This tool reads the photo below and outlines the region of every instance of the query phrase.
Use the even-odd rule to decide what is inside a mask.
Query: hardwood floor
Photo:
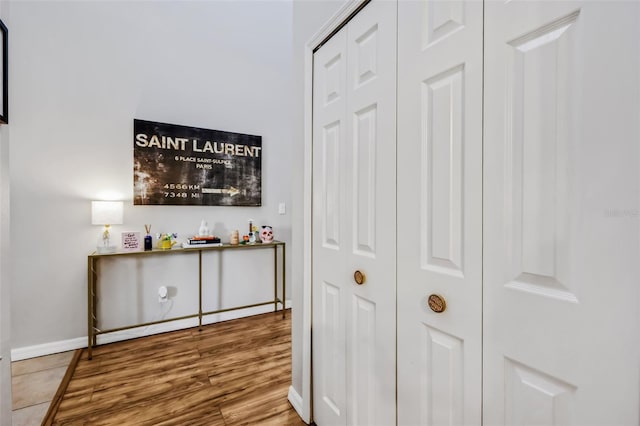
[[[92,361],[87,360],[86,350],[80,359],[53,421],[57,425],[246,425],[250,424],[271,425],[304,425],[287,400],[288,389],[291,382],[291,314],[288,310],[285,320],[280,314],[272,313],[209,325],[200,332],[195,328],[101,346],[94,349]]]

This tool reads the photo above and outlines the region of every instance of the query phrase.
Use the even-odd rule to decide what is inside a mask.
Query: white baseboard
[[[115,332],[97,336],[97,344],[105,344],[140,337],[146,336],[184,329],[198,326],[198,322],[197,318],[191,318],[189,319],[172,321],[170,322]],[[11,361],[18,361],[87,347],[88,339],[86,336],[67,340],[51,342],[42,344],[19,348],[15,348],[11,350]],[[265,305],[256,307],[210,315],[203,317],[203,325],[266,313],[270,312],[274,312],[272,305]],[[287,300],[284,305],[287,309],[291,307],[291,301]]]
[[[81,337],[62,341],[58,341],[26,347],[11,349],[11,361],[18,361],[56,353],[68,351],[86,347],[88,342],[87,337]]]
[[[98,345],[106,344],[131,339],[147,336],[194,327],[198,326],[198,318],[189,318],[191,319],[178,320],[165,323],[119,331],[97,336],[97,341]],[[203,324],[207,324],[205,322],[203,316]]]
[[[303,421],[308,424],[310,423],[310,419],[306,419],[303,414],[303,400],[299,393],[295,389],[292,385],[291,387],[290,385],[288,393],[288,399],[292,406]]]

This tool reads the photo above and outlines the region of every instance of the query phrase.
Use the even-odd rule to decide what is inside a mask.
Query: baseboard
[[[198,326],[198,318],[191,318],[189,319],[172,321],[165,323],[142,327],[135,328],[121,331],[109,333],[97,336],[97,341],[98,345],[106,344],[131,339],[147,336],[190,328]],[[203,324],[205,324],[204,317],[203,318]]]
[[[160,324],[105,334],[96,337],[98,344],[104,344],[172,331],[195,327],[199,324],[197,318],[182,320],[178,320]],[[11,361],[18,361],[87,347],[88,339],[86,336],[67,340],[51,342],[42,344],[19,348],[15,348],[11,350]],[[272,305],[265,305],[256,307],[210,315],[203,317],[203,325],[206,325],[270,312],[274,312]],[[291,308],[291,300],[285,301],[285,308]]]
[[[53,342],[20,348],[11,349],[11,361],[17,361],[63,352],[69,351],[86,347],[88,342],[87,337],[82,337],[66,340]]]
[[[303,399],[298,393],[293,386],[289,386],[288,399],[292,406],[296,411],[299,416],[304,422],[308,424],[310,423],[310,419],[306,419],[303,414]]]

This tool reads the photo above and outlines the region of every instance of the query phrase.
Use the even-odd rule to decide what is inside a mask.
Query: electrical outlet
[[[168,289],[164,286],[162,286],[158,288],[158,301],[161,303],[167,302],[168,300]]]
[[[284,202],[280,202],[282,203],[279,203],[278,211],[280,215],[282,215],[286,214],[286,204]]]

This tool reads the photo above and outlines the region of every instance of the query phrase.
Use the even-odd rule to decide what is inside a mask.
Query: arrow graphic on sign
[[[241,191],[234,187],[231,187],[227,189],[206,188],[202,188],[202,193],[215,194],[224,194],[228,195],[232,197],[240,193],[240,192]]]

